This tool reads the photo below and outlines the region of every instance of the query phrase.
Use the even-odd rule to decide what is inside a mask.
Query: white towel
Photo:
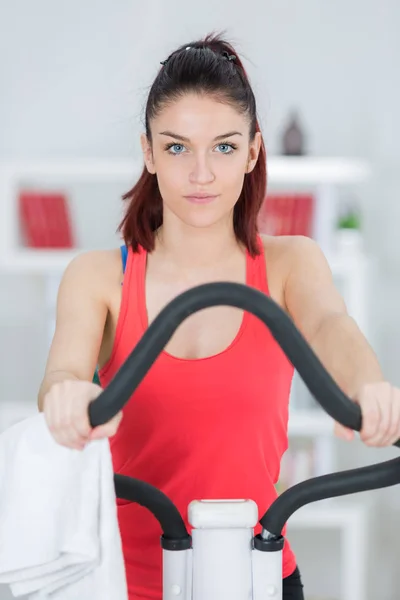
[[[3,431],[0,437],[0,583],[8,583],[14,596],[28,595],[31,600],[127,600],[128,596],[120,533],[118,525],[112,463],[108,438],[89,442],[83,451],[69,449],[56,443],[48,429],[43,413],[39,413]]]

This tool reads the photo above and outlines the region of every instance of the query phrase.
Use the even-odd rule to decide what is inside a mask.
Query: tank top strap
[[[145,292],[144,288],[144,284],[146,264],[146,251],[141,247],[138,253],[133,253],[131,249],[128,249],[126,245],[122,245],[120,249],[121,251],[121,256],[125,287],[132,287],[134,284],[135,291],[135,295],[138,301],[138,309],[140,313],[146,311],[144,301]],[[253,257],[247,251],[246,272],[246,284],[252,286],[269,295],[269,291],[266,260],[263,241],[260,235],[257,239],[259,250],[259,254]],[[127,294],[123,294],[122,305],[124,301]],[[128,262],[130,268],[127,270]]]
[[[126,245],[121,245],[120,249],[121,253],[122,267],[123,273],[125,273],[127,260],[128,254],[128,249]]]
[[[126,357],[126,349],[131,350],[131,339],[139,339],[143,332],[139,327],[141,321],[137,316],[138,309],[141,304],[140,294],[138,294],[138,286],[140,286],[141,274],[145,268],[146,252],[140,247],[138,252],[133,252],[131,248],[123,245],[120,248],[123,273],[123,278],[121,284],[121,298],[120,309],[117,322],[113,346],[109,360],[98,372],[101,382],[108,378],[108,373],[112,371],[116,363],[122,364]]]
[[[259,250],[259,254],[253,257],[247,252],[247,284],[254,287],[269,296],[269,291],[266,260],[263,241],[260,235],[257,239]]]
[[[123,288],[121,301],[120,314],[125,315],[128,311],[128,307],[132,308],[131,303],[135,303],[136,309],[132,315],[137,315],[137,310],[141,308],[141,296],[144,291],[143,286],[143,282],[146,266],[146,252],[141,246],[135,253],[131,247],[121,246],[121,256],[123,272]]]

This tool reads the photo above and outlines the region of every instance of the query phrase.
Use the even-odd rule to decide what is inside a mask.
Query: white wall
[[[396,0],[336,0],[332,2],[317,0],[253,0],[245,2],[224,0],[196,3],[179,0],[138,2],[133,0],[110,0],[55,2],[48,0],[0,2],[0,160],[73,157],[138,157],[142,110],[147,89],[162,60],[177,45],[214,30],[224,30],[250,60],[247,65],[257,96],[268,149],[271,154],[279,151],[278,137],[288,111],[294,106],[300,109],[307,130],[310,152],[316,155],[360,156],[372,160],[377,176],[364,196],[367,248],[379,259],[372,302],[374,326],[377,332],[376,346],[389,378],[400,384],[397,357],[400,349],[399,286],[396,273],[400,262],[398,226],[400,214],[400,178],[397,167],[399,157],[400,121],[398,112],[400,104],[400,3]],[[0,274],[0,396],[18,400],[35,394],[44,366],[46,342],[42,307],[43,287],[37,279]],[[380,600],[391,600],[400,593],[393,577],[386,593],[378,592]],[[384,497],[396,503],[399,494],[394,491]],[[110,202],[120,202],[115,191],[110,194]],[[93,243],[100,244],[102,240],[92,238]]]
[[[393,122],[400,95],[397,73],[400,65],[398,31],[400,9],[396,0],[383,0],[379,8],[374,0],[338,0],[334,3],[323,3],[318,0],[282,0],[278,2],[253,0],[241,6],[225,0],[210,4],[190,5],[184,0],[137,2],[122,0],[117,3],[104,1],[82,3],[75,0],[63,5],[46,0],[15,0],[2,8],[0,28],[2,93],[0,117],[0,157],[87,155],[111,156],[130,155],[137,142],[137,119],[143,105],[146,89],[163,58],[175,46],[214,29],[226,29],[230,37],[237,41],[250,61],[249,70],[257,91],[270,149],[276,150],[276,134],[289,108],[294,104],[301,108],[310,132],[310,146],[316,154],[368,155],[392,161],[397,146],[393,129],[400,126]]]
[[[0,160],[86,156],[139,156],[139,134],[146,91],[162,60],[175,46],[212,30],[224,30],[249,59],[247,66],[256,91],[268,149],[271,154],[279,151],[279,135],[286,116],[292,105],[300,109],[308,134],[310,152],[317,155],[362,156],[373,161],[378,176],[363,198],[368,249],[381,259],[387,276],[394,276],[400,257],[397,225],[400,214],[400,180],[396,167],[400,126],[397,111],[400,104],[400,43],[398,37],[400,10],[398,0],[383,0],[378,7],[376,0],[338,0],[331,4],[314,0],[252,1],[242,5],[226,0],[195,5],[182,0],[139,2],[128,1],[70,2],[62,5],[46,0],[18,0],[0,6]],[[383,339],[378,350],[383,355],[396,337],[391,325],[388,340]],[[23,283],[11,284],[10,293],[25,297]],[[109,198],[113,210],[120,197],[115,193]],[[378,320],[381,312],[392,314],[376,306]],[[83,201],[78,207],[82,214],[86,213]],[[391,284],[397,301],[397,287]],[[384,279],[377,286],[387,285]]]

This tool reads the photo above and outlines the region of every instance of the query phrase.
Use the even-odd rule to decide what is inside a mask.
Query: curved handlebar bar
[[[190,315],[205,308],[220,305],[232,306],[248,311],[260,319],[269,329],[271,333],[295,368],[314,397],[331,417],[345,426],[356,431],[361,431],[361,411],[359,406],[348,398],[336,384],[286,313],[270,298],[258,290],[242,284],[226,282],[199,285],[181,294],[169,303],[159,314],[151,324],[109,385],[89,406],[89,419],[93,428],[108,421],[119,412],[128,401],[172,336],[181,323]],[[162,523],[157,500],[162,492],[152,487],[154,497],[150,498],[148,488],[144,503]],[[335,477],[333,495],[340,495],[352,492],[340,491],[348,488],[348,479],[343,479],[344,473],[324,477]],[[181,524],[165,535],[172,538],[178,531],[182,534]],[[287,511],[288,506],[298,508],[297,503],[290,499],[285,506]],[[142,482],[132,479],[132,491],[135,485],[138,491]],[[363,469],[357,469],[352,472],[352,477]],[[321,497],[329,497],[329,492],[325,487],[325,494]],[[138,492],[141,498],[140,504],[143,504],[143,494]],[[170,509],[175,511],[174,505],[170,502]],[[280,512],[280,519],[285,512],[282,508]],[[266,513],[260,523],[264,525]],[[317,486],[322,478],[316,478]],[[279,519],[275,516],[273,521],[277,523]],[[400,447],[400,439],[395,445]],[[267,530],[275,531],[276,527]],[[375,469],[382,466],[374,465]],[[297,488],[290,489],[286,494]]]
[[[350,400],[338,387],[290,319],[276,303],[260,291],[238,283],[210,283],[193,288],[183,293],[170,302],[157,316],[109,385],[89,407],[90,424],[94,427],[109,421],[128,401],[179,325],[190,315],[205,308],[220,305],[236,307],[250,312],[259,318],[269,329],[313,395],[329,415],[347,427],[357,431],[361,430],[361,412],[359,406]]]

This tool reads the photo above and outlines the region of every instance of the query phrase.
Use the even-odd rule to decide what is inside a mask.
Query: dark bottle
[[[282,154],[288,156],[301,156],[305,154],[304,138],[304,134],[300,124],[298,113],[293,111],[290,116],[288,123],[284,131],[282,141]]]

